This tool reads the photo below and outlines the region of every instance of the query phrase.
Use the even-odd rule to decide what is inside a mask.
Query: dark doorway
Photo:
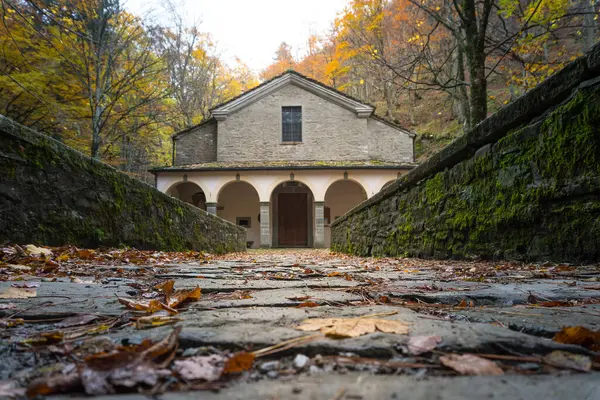
[[[279,246],[288,247],[293,247],[308,246],[308,198],[307,193],[278,193],[278,240]]]

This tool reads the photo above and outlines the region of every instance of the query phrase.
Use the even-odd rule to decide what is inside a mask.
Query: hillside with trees
[[[277,50],[273,64],[260,73],[263,80],[291,68],[367,102],[377,106],[377,113],[394,121],[419,134],[417,143],[421,159],[504,105],[509,103],[589,49],[598,39],[598,19],[596,3],[589,0],[571,1],[557,0],[351,0],[346,8],[335,20],[329,34],[323,37],[309,36],[306,56],[296,60],[291,56],[292,50],[284,41]]]
[[[184,22],[181,10],[167,2],[163,10],[170,23],[160,24],[148,17],[130,14],[118,0],[0,0],[0,45],[0,113],[138,177],[144,177],[149,166],[169,163],[171,151],[170,134],[203,121],[213,106],[291,68],[378,107],[377,113],[419,134],[417,144],[420,159],[424,157],[505,104],[507,104],[590,48],[598,38],[597,4],[592,0],[350,0],[326,35],[309,35],[304,56],[294,57],[291,48],[285,41],[276,49],[273,63],[256,75],[240,60],[230,66],[222,60],[210,34]]]

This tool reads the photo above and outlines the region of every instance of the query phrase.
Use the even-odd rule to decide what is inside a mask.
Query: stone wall
[[[295,85],[290,84],[229,115],[227,119],[218,123],[218,161],[233,161],[330,160],[341,161],[377,159],[378,152],[371,154],[367,118],[359,118],[355,113]],[[281,142],[282,131],[281,106],[302,106],[302,143],[292,144]],[[404,162],[412,162],[413,142],[411,136],[395,129],[396,136],[390,138],[392,144],[399,150],[385,159],[389,161]]]
[[[210,120],[196,127],[193,127],[174,136],[175,156],[174,165],[181,165],[206,162],[213,162],[217,160],[217,122],[214,120]]]
[[[245,250],[245,230],[167,195],[102,163],[92,159],[48,137],[21,126],[0,116],[0,244],[7,242],[52,245],[71,244],[84,247],[113,246],[127,245],[142,249],[181,250],[193,249],[218,253]]]
[[[352,210],[332,225],[332,249],[355,254],[381,256],[415,256],[445,258],[478,257],[535,260],[600,261],[600,47],[596,46],[588,55],[577,60],[513,103],[505,107],[381,192]]]

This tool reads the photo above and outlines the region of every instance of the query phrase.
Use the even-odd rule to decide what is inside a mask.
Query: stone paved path
[[[201,392],[202,399],[370,399],[386,398],[443,399],[528,399],[542,396],[548,399],[600,399],[600,356],[588,347],[559,343],[551,338],[566,326],[580,326],[600,332],[600,270],[599,266],[538,265],[460,261],[365,259],[330,254],[323,250],[272,250],[230,255],[209,260],[161,266],[137,266],[131,265],[90,267],[90,276],[57,278],[54,282],[41,281],[36,297],[21,299],[0,299],[0,304],[11,304],[10,309],[0,309],[2,317],[12,316],[17,309],[26,323],[6,329],[2,335],[0,378],[23,383],[44,368],[56,370],[57,359],[64,366],[65,358],[49,358],[15,345],[33,333],[51,331],[57,321],[84,313],[120,317],[125,310],[116,297],[140,296],[135,284],[154,284],[172,279],[176,289],[200,287],[203,293],[199,301],[188,303],[180,314],[179,358],[214,351],[256,350],[308,334],[295,328],[306,318],[331,318],[382,315],[386,319],[409,323],[409,333],[405,335],[377,332],[353,338],[335,339],[323,336],[278,353],[256,359],[253,368],[230,380],[218,391]],[[440,364],[439,357],[449,353],[471,353],[504,357],[494,361],[505,371],[503,376],[463,376]],[[141,330],[130,324],[92,338],[117,343],[140,343],[147,338],[159,340],[169,335],[174,326],[161,326]],[[557,350],[585,356],[594,361],[590,372],[582,373],[563,366],[551,366],[540,358]],[[416,356],[407,351],[407,343],[414,336],[438,336],[442,339],[433,351]],[[188,399],[200,397],[198,392],[166,392],[160,399]],[[0,283],[0,294],[16,282],[8,280]],[[138,399],[143,395],[121,394],[117,398]],[[401,363],[425,364],[425,367],[404,368]],[[131,278],[118,277],[117,272],[130,271]]]

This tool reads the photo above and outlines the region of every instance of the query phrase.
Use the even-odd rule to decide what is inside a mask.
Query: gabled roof
[[[222,120],[226,119],[229,113],[234,112],[251,104],[279,89],[290,84],[298,86],[316,95],[354,112],[360,117],[365,118],[371,116],[375,107],[360,101],[334,88],[321,83],[295,71],[289,70],[249,90],[244,93],[225,102],[213,108],[211,111],[212,116],[218,120]]]

